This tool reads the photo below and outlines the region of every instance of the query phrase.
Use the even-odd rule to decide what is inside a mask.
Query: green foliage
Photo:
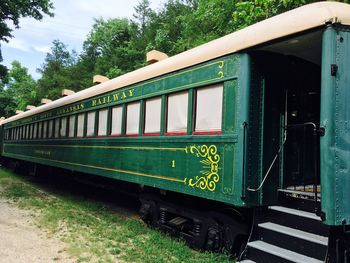
[[[28,72],[28,69],[24,67],[17,61],[13,61],[8,76],[9,78],[6,92],[11,95],[17,105],[17,109],[21,110],[25,110],[26,106],[30,104],[35,104],[38,102],[36,94],[36,82]]]
[[[135,50],[131,40],[132,39],[133,29],[130,23],[127,19],[110,19],[106,21],[102,19],[97,19],[83,46],[84,51],[81,57],[81,61],[89,61],[93,74],[109,75],[109,77],[115,77],[125,73],[136,68],[138,64],[144,57],[140,58],[140,53]]]
[[[317,0],[282,0],[284,1],[276,0],[256,0],[252,1],[240,1],[235,4],[235,9],[232,15],[232,20],[234,25],[236,29],[242,28],[252,24],[276,15],[283,12],[290,10],[303,5],[314,2],[317,2]]]
[[[19,25],[19,19],[22,17],[31,17],[37,20],[42,20],[44,13],[53,17],[53,13],[50,11],[54,8],[51,0],[38,0],[34,1],[30,0],[0,0],[0,41],[8,41],[12,36],[12,29],[8,26],[7,22],[12,22],[18,29]],[[4,77],[6,72],[6,68],[2,65],[0,65],[0,79]],[[0,62],[2,61],[1,50],[1,45],[0,48]]]
[[[15,111],[17,106],[15,101],[12,96],[12,94],[7,91],[3,89],[0,89],[0,106],[1,104],[0,111],[0,117],[9,117],[15,114]]]
[[[47,55],[44,63],[38,71],[42,73],[42,77],[38,80],[37,95],[38,99],[40,98],[59,99],[61,92],[61,90],[65,88],[70,89],[77,91],[82,89],[81,83],[76,68],[77,59],[77,55],[75,51],[68,51],[67,46],[59,40],[54,40],[50,51]]]
[[[0,116],[10,117],[15,114],[16,109],[25,110],[26,105],[33,104],[37,104],[36,91],[36,82],[28,72],[28,69],[24,67],[17,61],[12,61],[11,68],[6,76],[0,83]]]
[[[135,22],[136,22],[140,29],[141,34],[144,34],[146,27],[148,27],[150,22],[151,22],[152,18],[155,14],[155,13],[150,7],[150,1],[148,0],[141,0],[138,5],[134,8],[135,12],[136,13],[132,16],[135,18]]]
[[[186,29],[189,25],[189,22],[195,11],[194,6],[190,5],[185,1],[177,0],[170,0],[165,3],[163,7],[154,18],[152,23],[150,25],[155,35],[149,37],[147,45],[148,44],[152,43],[155,49],[162,51],[170,55],[174,55],[181,52],[193,47],[193,42],[191,41],[191,37],[187,38],[185,34]],[[153,38],[155,40],[152,42]]]

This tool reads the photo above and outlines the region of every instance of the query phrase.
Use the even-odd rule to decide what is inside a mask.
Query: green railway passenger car
[[[350,15],[350,5],[333,2],[322,2],[304,6],[261,22],[193,49],[49,103],[0,121],[0,150],[3,161],[20,161],[27,166],[46,165],[130,182],[142,186],[140,211],[142,219],[149,224],[183,238],[192,246],[214,250],[226,249],[240,257],[241,262],[350,262],[350,193]]]

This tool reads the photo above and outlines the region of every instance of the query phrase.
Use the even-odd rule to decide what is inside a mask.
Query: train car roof
[[[144,67],[95,86],[89,88],[38,107],[11,117],[3,121],[0,125],[69,104],[137,83],[185,68],[223,56],[234,53],[277,39],[322,26],[326,24],[337,24],[350,25],[350,5],[337,2],[318,2],[297,8],[257,23],[243,29],[184,52],[161,61]]]

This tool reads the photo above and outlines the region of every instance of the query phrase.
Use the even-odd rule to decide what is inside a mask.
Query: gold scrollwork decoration
[[[202,190],[206,190],[213,191],[216,189],[216,185],[219,181],[220,178],[219,173],[219,167],[220,157],[217,151],[217,147],[214,145],[206,146],[208,145],[203,145],[199,146],[190,146],[190,153],[194,155],[199,158],[203,159],[200,161],[203,165],[203,169],[200,176],[196,176],[194,180],[193,178],[184,181],[187,182],[189,186],[198,188]]]

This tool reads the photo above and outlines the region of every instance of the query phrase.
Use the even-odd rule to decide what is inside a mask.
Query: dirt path
[[[48,238],[46,234],[32,224],[32,219],[28,212],[19,209],[5,201],[0,199],[0,263],[47,263],[51,262],[68,263],[75,262],[65,251],[65,247],[62,242],[55,238]]]

